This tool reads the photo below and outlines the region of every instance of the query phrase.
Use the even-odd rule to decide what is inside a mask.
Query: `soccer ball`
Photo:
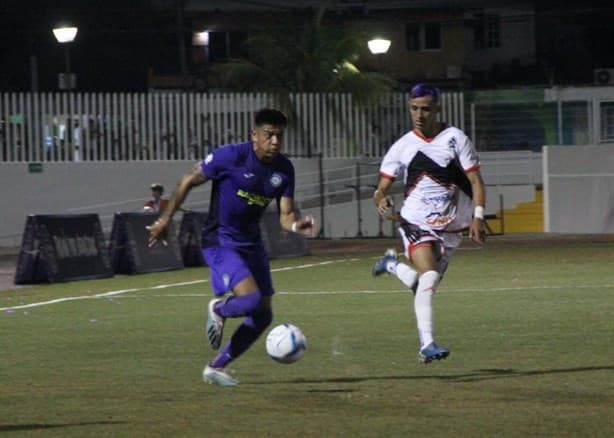
[[[307,342],[305,336],[300,328],[292,324],[284,323],[273,328],[266,337],[266,350],[269,356],[274,360],[283,364],[291,364],[297,362],[303,355],[307,347]]]

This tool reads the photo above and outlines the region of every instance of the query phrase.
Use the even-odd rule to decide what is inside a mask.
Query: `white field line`
[[[163,289],[188,285],[207,283],[208,279],[185,282],[166,284],[142,288],[135,288],[112,291],[91,295],[58,298],[53,300],[6,307],[0,307],[0,311],[9,311],[55,304],[70,301],[105,298],[132,292]],[[536,290],[555,290],[567,288],[584,289],[605,289],[614,288],[614,284],[574,285],[565,284],[565,285],[522,286],[514,287],[485,288],[443,289],[436,294],[510,292]],[[408,289],[397,289],[395,290],[363,290],[331,291],[307,291],[297,292],[277,291],[278,295],[345,295],[390,294],[409,293]],[[360,260],[358,259],[341,259],[343,260],[329,261],[274,269],[270,271],[276,272],[307,268]],[[122,298],[143,299],[153,298],[201,297],[210,297],[211,294],[187,294],[180,294],[148,295],[142,296],[126,296]]]
[[[0,307],[0,311],[23,309],[55,304],[70,301],[104,298],[133,292],[162,289],[204,283],[206,283],[210,280],[205,279],[193,281],[165,284],[150,287],[125,289],[100,293],[92,295],[86,295],[70,297],[64,297],[42,302],[36,302],[32,303],[6,307]],[[326,261],[318,263],[313,263],[289,267],[272,269],[271,272],[276,272],[299,269],[303,269],[326,265],[351,261],[356,261],[360,259],[352,258],[354,259],[345,259],[333,261]]]
[[[614,284],[597,284],[595,285],[579,285],[537,286],[490,288],[450,289],[438,290],[436,294],[474,293],[484,293],[511,292],[537,290],[555,290],[573,287],[576,289],[597,289],[614,288]],[[286,291],[277,291],[276,295],[298,296],[319,295],[359,295],[382,294],[409,294],[409,290],[405,289],[390,289],[388,290],[369,290],[305,291],[296,291],[292,292]],[[134,296],[125,296],[121,298],[125,299],[174,298],[211,297],[211,293],[185,293],[183,294],[146,295]],[[149,290],[154,288],[147,288],[139,290]],[[10,309],[16,309],[19,307],[13,307]],[[90,298],[98,298],[94,296]]]

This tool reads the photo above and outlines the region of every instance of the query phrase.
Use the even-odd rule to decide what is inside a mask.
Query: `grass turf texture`
[[[435,299],[437,340],[453,352],[446,361],[422,366],[417,359],[417,338],[410,295],[393,276],[370,277],[370,266],[383,251],[350,251],[271,261],[277,293],[274,299],[275,323],[292,322],[303,328],[310,347],[300,363],[280,366],[266,356],[263,335],[249,352],[232,364],[241,385],[235,388],[221,388],[201,383],[202,367],[213,355],[203,336],[204,309],[211,295],[205,268],[22,288],[0,293],[0,432],[14,432],[7,435],[70,436],[407,436],[411,434],[442,436],[609,436],[614,426],[614,350],[612,346],[614,303],[613,243],[543,244],[461,249],[456,255]],[[66,297],[88,296],[125,289],[134,291],[93,299],[80,299],[24,309],[8,307]],[[227,341],[238,321],[229,320],[224,334]],[[156,286],[192,281],[198,283],[169,287]]]

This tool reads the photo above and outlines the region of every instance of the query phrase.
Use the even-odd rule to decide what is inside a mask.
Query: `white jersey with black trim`
[[[462,231],[470,225],[473,211],[471,186],[465,173],[480,168],[479,157],[471,141],[460,129],[453,127],[445,127],[438,135],[431,139],[426,139],[414,131],[409,132],[395,142],[385,154],[380,167],[380,177],[395,179],[403,174],[405,187],[405,197],[400,213],[404,220],[426,230],[452,232]]]

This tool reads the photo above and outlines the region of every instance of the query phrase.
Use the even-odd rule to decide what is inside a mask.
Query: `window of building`
[[[211,31],[209,34],[209,60],[212,62],[224,60],[231,58],[235,58],[244,57],[246,53],[245,44],[247,36],[247,32],[237,32]]]
[[[420,26],[417,24],[406,24],[406,46],[408,51],[420,51]]]
[[[495,14],[487,14],[486,17],[485,28],[486,26],[486,47],[493,48],[500,47],[500,19],[499,15]]]
[[[441,26],[437,23],[431,23],[429,24],[425,24],[423,28],[424,30],[424,50],[437,50],[441,49]]]
[[[589,113],[590,109],[589,102],[585,101],[579,101],[577,102],[561,102],[562,125],[559,129],[560,134],[559,144],[569,145],[590,144],[590,125]]]
[[[499,48],[501,44],[500,38],[501,32],[501,20],[499,14],[485,13],[475,13],[474,36],[475,49]]]
[[[406,25],[406,46],[408,51],[418,51],[441,50],[442,46],[441,41],[441,23],[410,23]]]
[[[614,141],[614,102],[600,102],[601,124],[601,141]]]

